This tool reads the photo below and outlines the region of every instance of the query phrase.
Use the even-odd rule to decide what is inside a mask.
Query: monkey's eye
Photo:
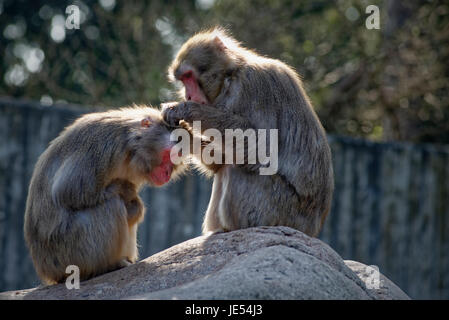
[[[207,66],[203,66],[205,65],[201,66],[198,67],[198,71],[199,73],[203,73],[207,71]]]
[[[183,80],[188,79],[192,77],[193,75],[192,71],[188,71],[184,73],[180,78],[181,81],[185,81]]]

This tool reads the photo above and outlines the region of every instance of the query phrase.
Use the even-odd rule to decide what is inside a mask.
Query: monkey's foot
[[[128,260],[124,259],[120,261],[119,261],[117,265],[117,269],[121,269],[122,268],[127,267],[133,264],[133,263]]]
[[[226,231],[229,231],[222,228],[220,228],[215,230],[205,232],[205,233],[202,234],[207,237],[208,237],[216,234],[228,232]]]

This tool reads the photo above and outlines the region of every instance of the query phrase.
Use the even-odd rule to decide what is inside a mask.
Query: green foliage
[[[364,137],[376,140],[404,140],[449,143],[449,67],[447,63],[449,52],[449,5],[444,1],[412,1],[406,2],[373,0],[353,1],[349,0],[329,1],[234,0],[160,1],[119,1],[112,7],[105,6],[109,1],[22,1],[4,0],[1,7],[0,22],[0,51],[4,57],[0,63],[0,94],[50,101],[62,100],[73,103],[114,107],[134,103],[157,103],[175,98],[172,87],[167,83],[166,70],[173,55],[185,39],[197,31],[216,25],[224,26],[248,47],[256,49],[259,53],[280,59],[293,66],[302,76],[305,86],[324,125],[329,132]],[[65,7],[75,3],[87,15],[79,30],[65,30],[65,38],[61,41],[52,39],[52,31],[60,18],[65,19]],[[381,15],[380,30],[369,30],[365,27],[366,5],[378,5]]]

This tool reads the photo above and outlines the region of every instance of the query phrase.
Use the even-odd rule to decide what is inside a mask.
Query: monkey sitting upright
[[[271,175],[259,175],[262,163],[224,164],[208,165],[203,160],[202,165],[214,175],[211,197],[203,225],[203,232],[226,231],[258,226],[287,226],[295,228],[311,236],[317,236],[330,209],[333,190],[333,173],[330,148],[323,128],[302,86],[302,82],[294,70],[278,60],[263,57],[245,48],[219,28],[194,35],[183,45],[168,70],[172,79],[183,81],[186,102],[165,105],[162,113],[165,121],[175,127],[183,120],[191,125],[195,121],[201,121],[201,133],[208,129],[217,129],[223,136],[226,130],[278,130],[278,141],[270,141],[271,144],[278,142],[278,171]]]
[[[25,239],[38,275],[47,284],[62,282],[67,276],[65,270],[68,265],[75,265],[79,267],[81,280],[125,266],[136,261],[138,254],[136,242],[137,225],[144,219],[144,206],[138,195],[139,188],[145,183],[160,187],[181,171],[184,167],[174,165],[170,159],[170,151],[174,144],[170,140],[170,130],[163,122],[159,111],[149,107],[135,107],[84,115],[63,131],[57,138],[53,140],[37,162],[30,184],[26,207],[24,229]]]

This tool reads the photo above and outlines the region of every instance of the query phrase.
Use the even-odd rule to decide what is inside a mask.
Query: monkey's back
[[[253,226],[264,225],[286,225],[300,230],[314,236],[318,233],[330,209],[334,185],[331,152],[324,129],[319,120],[304,89],[300,78],[292,68],[277,60],[257,56],[241,69],[237,84],[240,94],[232,104],[243,106],[237,111],[251,122],[251,127],[259,129],[278,129],[279,136],[278,171],[273,177],[261,176],[236,167],[225,175],[236,182],[232,184],[238,191],[232,192],[232,202],[238,203],[236,211],[244,207],[252,214],[242,216],[239,225]],[[257,212],[267,212],[258,216]],[[252,192],[245,192],[249,187]],[[246,181],[245,185],[238,182]]]
[[[38,274],[47,284],[64,280],[66,265],[78,265],[82,275],[88,276],[108,271],[112,263],[120,258],[120,252],[114,252],[114,247],[119,247],[126,237],[128,230],[126,209],[119,199],[102,200],[102,195],[108,182],[106,178],[110,172],[125,157],[130,135],[142,115],[157,114],[148,108],[126,108],[119,110],[88,114],[80,118],[61,132],[59,136],[52,141],[37,161],[30,183],[26,206],[24,228],[25,239]]]

